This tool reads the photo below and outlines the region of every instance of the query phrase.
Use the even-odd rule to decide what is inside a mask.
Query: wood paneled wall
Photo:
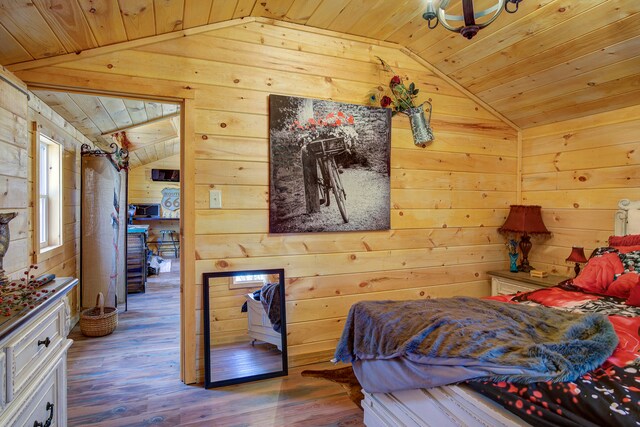
[[[10,243],[3,260],[3,267],[7,275],[12,278],[18,278],[31,263],[31,244],[30,240],[31,214],[30,182],[31,174],[29,122],[30,118],[27,97],[22,93],[4,81],[0,81],[0,184],[2,188],[0,192],[0,209],[4,212],[17,212],[17,216],[9,223],[10,237]],[[4,69],[0,69],[0,74],[18,84],[26,90],[25,86],[9,72]]]
[[[621,198],[640,199],[640,105],[587,117],[529,129],[523,130],[522,188],[523,204],[541,204],[545,224],[553,234],[550,239],[534,241],[530,261],[535,268],[547,270],[569,276],[574,276],[573,265],[564,261],[571,251],[571,246],[584,246],[587,257],[595,247],[606,246],[608,237],[614,233],[614,214]]]
[[[28,102],[26,96],[0,80],[0,146],[2,160],[0,164],[0,184],[3,189],[0,193],[0,209],[6,212],[15,211],[19,214],[10,224],[11,242],[4,260],[4,267],[9,277],[18,278],[33,263],[39,268],[31,273],[37,275],[52,273],[60,277],[79,277],[80,199],[80,147],[82,143],[89,142],[85,137],[32,93]],[[37,130],[57,141],[64,147],[63,158],[63,248],[52,256],[40,258],[40,262],[36,262],[33,240],[34,227],[33,220],[33,178],[35,172],[33,168],[33,143],[34,133],[33,122],[37,123]],[[79,300],[79,288],[69,294],[73,315],[78,314]],[[19,80],[4,70],[0,70],[1,74],[14,80]]]
[[[218,29],[197,32],[151,44],[114,47],[60,63],[44,63],[41,68],[20,71],[18,75],[26,81],[159,96],[186,97],[182,167],[184,200],[194,200],[183,205],[184,269],[195,268],[194,282],[183,283],[186,310],[191,295],[195,295],[195,319],[184,319],[186,329],[195,335],[186,337],[185,381],[192,382],[202,357],[201,314],[200,309],[202,272],[284,267],[286,276],[289,355],[292,366],[331,357],[349,307],[358,300],[442,297],[460,294],[481,296],[489,294],[488,270],[508,267],[504,240],[497,232],[517,194],[517,132],[444,79],[402,51],[400,46],[282,23],[221,24]],[[364,104],[371,88],[385,84],[391,77],[382,71],[375,57],[379,55],[421,88],[420,100],[432,99],[434,107],[432,123],[437,140],[426,149],[414,147],[407,117],[393,118],[391,164],[391,231],[284,235],[268,235],[268,94],[273,93]],[[213,187],[222,190],[223,209],[208,210],[208,193]],[[190,246],[195,248],[195,266],[186,257],[191,256]]]
[[[151,169],[180,169],[180,155],[178,154],[138,167],[132,168],[129,172],[128,195],[128,204],[147,203],[161,203],[162,195],[161,191],[165,188],[179,188],[179,183],[153,181],[151,178]],[[149,232],[149,242],[157,242],[160,236],[159,229],[171,229],[179,233],[179,225],[178,221],[141,221],[138,223],[150,225]],[[151,249],[155,251],[156,247],[152,244]]]
[[[160,203],[162,198],[161,191],[165,188],[179,188],[179,183],[153,181],[151,178],[151,169],[180,169],[180,155],[178,154],[141,166],[133,168],[129,171],[128,196],[128,202],[133,204],[140,203]]]

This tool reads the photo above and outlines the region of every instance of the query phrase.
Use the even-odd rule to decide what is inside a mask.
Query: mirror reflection
[[[203,277],[205,342],[205,387],[209,388],[286,375],[287,371],[285,303],[284,298],[284,269],[205,273]]]

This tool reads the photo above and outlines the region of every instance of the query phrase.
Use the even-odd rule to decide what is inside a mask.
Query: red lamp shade
[[[579,263],[585,263],[588,261],[585,255],[583,247],[572,247],[572,250],[569,256],[565,261],[569,261]]]
[[[541,214],[541,206],[533,205],[511,205],[509,214],[503,226],[497,230],[500,232],[511,232],[533,234],[550,234],[543,222]]]
[[[498,229],[499,232],[504,233],[512,232],[515,233],[523,233],[519,245],[523,256],[518,270],[528,272],[533,269],[529,264],[528,259],[528,254],[532,246],[529,234],[542,234],[547,235],[551,234],[545,226],[542,219],[541,212],[541,206],[535,205],[511,205],[509,214],[503,226]]]
[[[577,277],[580,271],[580,263],[585,263],[588,261],[584,253],[583,247],[572,247],[572,251],[566,261],[571,262],[575,262],[575,266],[574,269],[576,277]]]

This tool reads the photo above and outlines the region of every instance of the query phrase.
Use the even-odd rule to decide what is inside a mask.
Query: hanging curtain
[[[128,152],[111,143],[113,151],[109,152],[98,149],[91,151],[86,143],[82,148],[82,184],[81,281],[82,307],[94,307],[99,291],[104,294],[106,306],[126,303],[126,224],[128,164]]]

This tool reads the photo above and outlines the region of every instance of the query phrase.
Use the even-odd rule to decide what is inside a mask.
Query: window
[[[240,275],[238,276],[234,276],[231,284],[229,289],[247,288],[251,288],[262,287],[267,281],[267,275]]]
[[[37,148],[38,207],[38,245],[40,253],[48,251],[62,245],[62,148],[60,144],[44,135],[40,135]]]

